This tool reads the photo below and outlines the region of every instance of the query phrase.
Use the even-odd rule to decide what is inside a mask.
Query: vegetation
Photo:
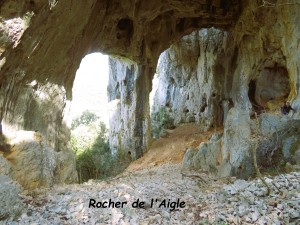
[[[116,175],[126,168],[126,167],[130,161],[123,154],[112,155],[110,150],[109,145],[107,134],[107,130],[104,123],[100,121],[98,117],[93,113],[86,110],[81,116],[73,121],[72,125],[71,144],[72,148],[75,153],[76,157],[76,167],[79,177],[79,182],[81,183],[86,181],[90,179],[101,179]]]
[[[91,112],[87,110],[83,112],[82,115],[74,120],[73,121],[71,127],[72,131],[73,130],[80,126],[80,125],[84,125],[87,126],[91,125],[96,122],[99,118],[97,115],[92,112]]]
[[[158,111],[154,112],[151,114],[151,118],[152,134],[153,138],[157,139],[164,135],[166,131],[164,130],[169,129],[173,129],[174,127],[174,120],[171,116],[170,114],[165,107],[161,107]]]

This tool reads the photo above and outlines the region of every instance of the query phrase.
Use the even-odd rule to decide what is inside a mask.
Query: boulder
[[[194,157],[197,153],[200,150],[198,149],[190,148],[185,152],[182,164],[182,168],[185,170],[188,169],[193,170],[191,169],[199,168],[200,165],[195,165],[194,162]]]
[[[266,136],[271,136],[273,133],[278,131],[283,128],[283,127],[287,122],[289,119],[288,117],[274,114],[270,113],[264,113],[260,115],[259,116],[259,123],[261,135]]]
[[[295,120],[290,118],[283,123],[281,122],[274,125],[278,127],[271,135],[266,137],[263,141],[259,147],[258,151],[261,155],[260,159],[264,165],[271,166],[283,166],[287,163],[290,163],[291,165],[300,164],[300,157],[299,159],[300,153],[300,120]]]
[[[55,156],[56,164],[55,170],[53,172],[54,176],[53,179],[55,184],[70,184],[78,181],[78,175],[75,166],[75,160],[73,152],[69,151],[67,152],[56,152]]]
[[[227,119],[225,123],[223,140],[222,147],[222,160],[218,174],[219,177],[232,176],[237,176],[242,178],[250,175],[253,171],[253,164],[251,148],[252,147],[251,136],[251,122],[250,117],[248,111],[236,108],[233,108],[228,111]]]
[[[221,134],[214,134],[207,143],[201,143],[198,149],[189,149],[184,156],[183,164],[183,168],[199,170],[209,172],[218,177],[235,176],[242,177],[247,177],[253,173],[253,164],[251,148],[253,143],[251,141],[251,120],[247,111],[235,108],[231,108],[228,113],[223,135]]]
[[[218,165],[220,165],[221,147],[221,139],[222,135],[220,134],[214,134],[210,140],[206,143],[202,142],[198,148],[199,149],[189,149],[186,153],[183,160],[183,167],[184,169],[188,169],[199,170],[207,172],[216,173],[217,171]]]
[[[33,189],[41,186],[45,186],[50,187],[53,183],[54,175],[53,173],[56,166],[55,153],[53,149],[47,146],[41,135],[37,132],[25,131],[19,131],[10,141],[11,146],[10,152],[6,155],[6,159],[11,162],[12,171],[12,175],[13,179],[17,181],[26,189]]]
[[[7,176],[0,174],[0,220],[2,220],[11,217],[15,218],[18,217],[21,213],[23,209],[23,204],[19,197],[20,191],[20,185],[12,180]]]
[[[53,148],[49,147],[42,136],[38,132],[26,131],[19,131],[12,134],[8,139],[11,147],[9,152],[5,154],[5,158],[9,163],[12,171],[10,176],[19,183],[25,189],[34,189],[40,187],[50,187],[55,183],[69,183],[77,180],[77,176],[74,166],[75,162],[73,162],[74,158],[72,152],[68,156],[67,152],[56,152]]]

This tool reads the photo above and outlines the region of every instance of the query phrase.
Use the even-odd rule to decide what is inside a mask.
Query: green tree
[[[80,183],[86,181],[90,179],[101,179],[112,176],[116,175],[125,169],[129,163],[128,156],[123,153],[119,153],[116,155],[112,155],[109,147],[108,136],[108,131],[104,123],[100,121],[99,117],[98,117],[90,111],[86,111],[74,121],[71,131],[71,146],[76,156],[76,166],[79,178]]]
[[[78,126],[83,125],[87,125],[85,126],[91,125],[91,124],[96,122],[99,118],[95,113],[91,112],[88,110],[87,110],[83,112],[79,117],[74,120],[73,121],[71,125],[71,129],[73,130],[77,128]]]

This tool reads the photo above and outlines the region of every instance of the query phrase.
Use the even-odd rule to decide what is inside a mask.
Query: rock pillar
[[[149,95],[151,90],[154,71],[152,67],[145,65],[138,64],[132,61],[126,60],[119,58],[110,58],[109,65],[110,72],[108,91],[108,97],[110,106],[110,146],[113,153],[118,151],[127,153],[131,155],[133,159],[141,157],[147,150],[149,146],[149,142],[151,137],[150,132],[150,124]]]

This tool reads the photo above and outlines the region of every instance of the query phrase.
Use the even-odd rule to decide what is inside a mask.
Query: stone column
[[[117,58],[110,58],[109,65],[110,74],[109,79],[108,93],[110,120],[110,131],[109,136],[111,151],[115,154],[119,151],[130,153],[133,159],[136,159],[142,156],[147,150],[149,146],[149,142],[151,137],[150,122],[149,95],[152,87],[152,80],[154,73],[153,67],[136,63],[127,59]]]

